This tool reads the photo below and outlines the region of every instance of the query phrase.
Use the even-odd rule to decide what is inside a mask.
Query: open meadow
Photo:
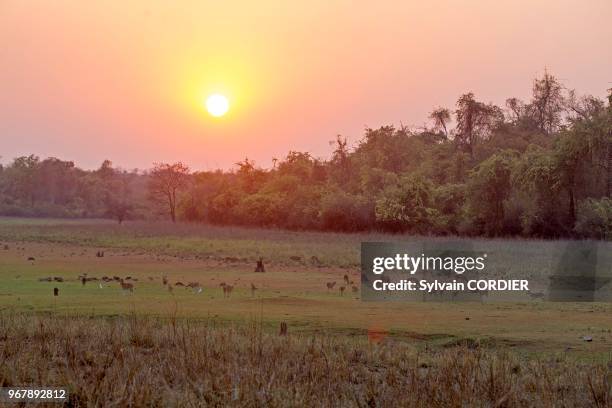
[[[363,302],[360,298],[359,246],[362,241],[399,241],[410,237],[373,234],[343,234],[298,232],[162,223],[131,222],[121,226],[104,220],[57,220],[0,218],[0,386],[43,385],[69,388],[69,406],[318,406],[552,406],[563,400],[566,406],[608,406],[612,400],[612,305],[608,303],[574,303],[532,302],[510,303]],[[489,253],[509,257],[505,262],[513,262],[513,250],[529,251],[535,241],[515,240],[481,240]],[[261,258],[266,273],[253,272]],[[286,323],[287,336],[279,336],[279,327]]]
[[[612,306],[608,303],[567,303],[537,302],[511,303],[435,303],[361,302],[359,290],[359,246],[362,241],[402,240],[401,236],[373,234],[343,234],[281,231],[163,223],[128,223],[121,226],[111,222],[95,220],[4,219],[0,219],[0,307],[4,314],[22,312],[63,316],[146,316],[241,324],[256,320],[272,330],[278,330],[279,322],[287,322],[290,333],[321,333],[362,337],[370,333],[379,333],[423,347],[467,340],[509,349],[525,355],[558,354],[571,358],[608,362],[612,357]],[[513,245],[531,245],[527,240],[489,240],[489,252],[503,252]],[[266,273],[253,272],[260,257],[264,262]],[[121,289],[120,277],[133,289]],[[224,292],[221,283],[234,287],[229,293]],[[333,289],[327,289],[326,282],[338,282]],[[584,342],[583,336],[593,337],[591,342]],[[54,288],[58,289],[58,296],[53,295]]]

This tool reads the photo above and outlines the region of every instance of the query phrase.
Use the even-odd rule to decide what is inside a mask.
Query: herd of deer
[[[339,286],[339,292],[342,297],[347,287],[350,286],[353,293],[355,293],[359,291],[358,287],[354,284],[354,282],[349,279],[348,275],[344,274],[346,275],[343,276],[344,284],[345,285]],[[336,281],[332,281],[334,282],[327,282],[326,285],[328,291],[333,290],[336,285]]]
[[[124,293],[133,293],[135,288],[134,283],[139,279],[128,276],[124,278],[117,276],[104,276],[99,279],[96,277],[90,277],[85,273],[77,277],[84,287],[89,281],[102,281],[105,283],[114,282],[118,282]],[[186,284],[182,282],[178,281],[173,284],[170,283],[167,276],[163,274],[162,279],[162,286],[166,287],[171,294],[175,287],[183,287],[186,289],[191,289],[198,294],[203,292],[203,288],[199,282],[190,282]],[[347,287],[351,287],[353,293],[360,291],[351,279],[350,281],[348,274],[343,276],[344,285],[338,287],[342,297]],[[224,298],[230,298],[237,281],[232,284],[223,282],[219,284],[223,291]],[[265,268],[261,257],[257,262],[255,272],[265,272]],[[38,279],[41,281],[51,281],[64,282],[63,278],[59,277],[49,277]],[[250,285],[251,296],[254,297],[258,288],[252,282]],[[326,283],[327,289],[329,291],[334,289],[336,285],[335,281]],[[104,251],[98,251],[95,257],[104,257]],[[54,287],[54,296],[58,296],[58,290]],[[104,287],[102,283],[98,283],[101,289]],[[154,280],[154,277],[149,277],[150,282]],[[32,256],[29,260],[34,260]]]

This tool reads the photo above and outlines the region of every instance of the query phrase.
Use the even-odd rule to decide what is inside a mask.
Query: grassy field
[[[316,336],[296,334],[280,336],[263,329],[258,320],[242,325],[219,326],[213,318],[198,324],[172,318],[168,322],[137,316],[101,319],[79,318],[35,317],[29,315],[0,313],[0,386],[17,386],[37,384],[68,388],[69,406],[195,407],[200,406],[277,407],[284,406],[433,407],[532,407],[536,406],[609,407],[612,402],[610,367],[603,363],[584,363],[561,357],[527,360],[511,353],[483,348],[478,343],[450,344],[445,347],[425,350],[392,338],[379,342],[369,342],[364,338],[320,334]]]
[[[358,293],[348,289],[342,297],[337,290],[328,291],[324,282],[341,281],[345,273],[353,282],[359,282],[359,246],[362,241],[397,241],[408,237],[373,234],[341,234],[297,232],[160,223],[131,223],[121,226],[111,222],[96,220],[41,220],[0,218],[0,307],[4,313],[53,314],[59,316],[142,316],[187,319],[192,322],[214,320],[231,324],[246,323],[256,320],[271,330],[276,330],[280,322],[288,322],[289,333],[337,335],[364,338],[369,333],[382,333],[422,349],[456,343],[464,339],[529,356],[553,355],[576,360],[608,363],[612,358],[612,305],[605,303],[557,303],[539,302],[478,304],[474,303],[380,303],[362,302]],[[509,248],[520,248],[524,251],[553,244],[520,240],[480,240],[489,253],[496,254],[510,264],[517,262]],[[90,277],[115,276],[136,278],[134,293],[125,293],[116,282],[91,281],[83,285],[78,276],[84,274]],[[198,281],[203,288],[201,294],[175,285],[172,293],[161,283],[164,275],[172,284]],[[223,296],[220,282],[234,284],[235,288],[229,299]],[[255,260],[264,257],[267,273],[254,273]],[[45,277],[62,277],[65,282],[40,282]],[[583,342],[583,336],[592,336],[593,342]],[[59,288],[59,296],[53,297],[53,288]],[[104,257],[94,256],[100,250],[104,250]],[[253,295],[251,283],[258,288]]]

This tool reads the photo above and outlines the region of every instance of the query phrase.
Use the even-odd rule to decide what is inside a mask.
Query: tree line
[[[89,171],[77,168],[73,162],[50,158],[42,160],[35,156],[19,157],[0,169],[0,216],[111,217],[120,223],[127,219],[162,219],[254,226],[355,232],[366,230],[442,235],[612,238],[612,89],[606,101],[590,96],[580,96],[564,87],[553,75],[546,73],[534,80],[530,101],[508,98],[504,107],[479,101],[472,92],[461,95],[453,109],[438,107],[431,112],[428,124],[417,129],[389,126],[366,130],[363,136],[353,147],[340,135],[331,143],[333,150],[329,159],[317,158],[306,152],[291,151],[266,170],[247,158],[228,171],[192,171],[182,163],[156,163],[152,169],[144,171],[118,169],[107,159],[97,170]]]

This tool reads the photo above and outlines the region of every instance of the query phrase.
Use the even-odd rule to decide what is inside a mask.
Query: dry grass
[[[136,317],[117,319],[66,318],[42,316],[2,314],[0,318],[0,386],[46,385],[69,387],[71,406],[390,406],[456,407],[465,406],[586,406],[607,407],[612,404],[610,367],[601,363],[579,363],[560,359],[524,360],[502,351],[491,352],[472,344],[419,351],[411,345],[389,339],[373,344],[363,338],[353,339],[343,336],[306,336],[291,334],[285,337],[264,330],[256,323],[234,327],[216,327],[213,321],[197,323],[173,320],[166,321]]]

